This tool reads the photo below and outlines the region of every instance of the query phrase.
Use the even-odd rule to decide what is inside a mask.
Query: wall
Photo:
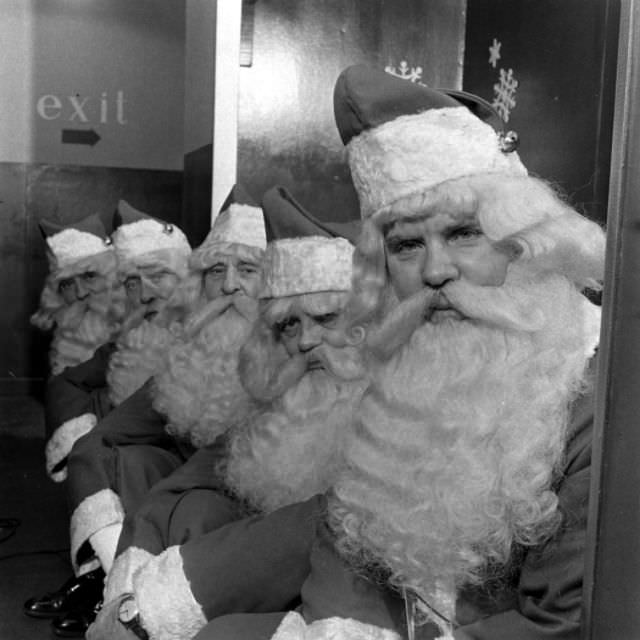
[[[217,0],[189,0],[186,6],[186,47],[184,134],[184,152],[183,228],[193,245],[198,245],[204,239],[210,227],[212,178],[212,142],[215,47],[215,35]]]
[[[333,86],[341,70],[351,64],[365,62],[380,68],[391,65],[397,68],[403,60],[413,67],[422,67],[422,81],[437,86],[461,87],[465,0],[397,0],[392,3],[378,0],[364,2],[333,0],[258,0],[253,7],[252,65],[240,69],[238,178],[255,198],[260,198],[265,190],[276,184],[283,184],[313,213],[327,220],[357,217],[357,202],[333,117]]]
[[[46,338],[30,327],[28,318],[35,309],[46,270],[45,249],[36,224],[41,216],[67,223],[97,211],[109,226],[118,200],[124,197],[136,207],[173,222],[181,222],[184,70],[184,0],[4,0],[0,4],[0,40],[4,54],[0,58],[0,185],[0,251],[3,267],[0,273],[0,393],[27,392],[46,375]]]
[[[183,150],[184,6],[179,0],[87,0],[3,0],[0,9],[3,51],[10,51],[3,64],[3,123],[0,129],[1,161],[181,170]],[[71,143],[66,139],[90,132],[84,143]]]
[[[185,91],[184,100],[184,151],[187,155],[211,143],[212,129],[214,70],[216,11],[217,0],[189,0],[186,7]]]
[[[238,57],[243,1],[229,2],[223,0],[190,0],[186,6],[186,64],[185,109],[185,142],[183,224],[189,238],[196,245],[202,241],[210,229],[212,222],[236,181],[237,173],[237,113],[238,91]]]

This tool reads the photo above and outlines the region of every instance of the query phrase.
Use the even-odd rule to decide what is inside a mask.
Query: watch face
[[[120,620],[124,623],[127,623],[134,619],[138,613],[138,610],[135,601],[133,597],[128,597],[120,603],[118,615]]]

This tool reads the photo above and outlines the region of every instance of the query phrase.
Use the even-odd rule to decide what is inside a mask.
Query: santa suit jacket
[[[331,538],[323,523],[325,500],[319,495],[303,503],[289,506],[267,515],[241,519],[180,545],[172,546],[150,559],[134,573],[129,586],[137,600],[143,625],[152,639],[173,640],[197,636],[198,640],[267,638],[290,607],[302,596],[301,612],[307,622],[334,617],[349,617],[405,635],[404,602],[397,593],[353,573],[334,552]],[[510,579],[489,589],[469,589],[458,594],[456,640],[509,640],[578,639],[580,635],[583,565],[588,505],[592,424],[592,396],[580,397],[573,408],[572,438],[568,442],[563,472],[558,478],[556,487],[564,523],[548,543],[515,553]],[[436,637],[436,630],[429,625],[420,628],[418,638]]]

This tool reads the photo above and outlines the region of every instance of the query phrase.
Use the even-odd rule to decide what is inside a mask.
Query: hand
[[[123,596],[121,596],[103,605],[95,620],[88,629],[85,636],[86,640],[139,640],[138,636],[132,631],[124,626],[118,619],[118,612]]]

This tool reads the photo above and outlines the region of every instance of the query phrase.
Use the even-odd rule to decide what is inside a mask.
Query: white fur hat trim
[[[358,621],[354,619],[334,617],[318,620],[307,625],[303,617],[298,612],[289,612],[282,621],[271,640],[400,640],[399,634],[391,630]]]
[[[448,180],[481,173],[492,173],[510,176],[527,176],[527,171],[515,151],[508,153],[501,150],[498,136],[493,128],[476,117],[465,107],[448,107],[428,110],[418,114],[401,116],[372,129],[364,131],[350,141],[347,147],[353,181],[359,196],[362,218],[368,218],[386,206],[402,198],[428,189]]]
[[[124,264],[135,263],[137,258],[161,250],[168,250],[187,260],[191,252],[191,248],[185,235],[177,226],[167,223],[162,223],[153,219],[145,219],[122,225],[116,229],[112,237],[114,246],[119,263]]]
[[[106,244],[103,239],[91,233],[82,231],[72,228],[67,228],[45,239],[50,250],[50,268],[52,271],[66,268],[85,258],[107,251],[113,250],[112,246]]]
[[[243,204],[233,203],[218,215],[210,232],[204,244],[214,243],[234,243],[247,245],[265,250],[267,241],[263,213],[261,208]]]
[[[292,238],[273,241],[268,246],[265,254],[264,271],[264,286],[259,298],[283,297],[317,292],[336,291],[350,291],[351,287],[353,247],[345,238],[326,238],[319,236],[309,236],[301,238]]]

